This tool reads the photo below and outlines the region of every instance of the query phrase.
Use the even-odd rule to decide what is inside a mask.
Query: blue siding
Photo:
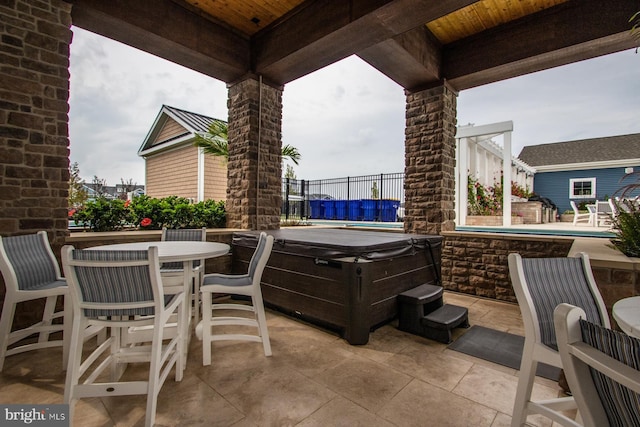
[[[570,179],[583,178],[596,178],[596,198],[602,200],[615,196],[617,192],[622,186],[636,181],[637,177],[630,177],[621,182],[621,178],[625,175],[625,167],[618,167],[614,168],[551,172],[536,172],[534,179],[534,192],[540,196],[548,198],[558,207],[558,213],[562,213],[571,209],[569,195],[570,183]],[[573,199],[578,203],[585,201],[593,201],[594,199]],[[640,171],[640,165],[634,167],[634,171]]]

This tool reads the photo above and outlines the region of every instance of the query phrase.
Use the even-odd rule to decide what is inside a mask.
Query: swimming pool
[[[468,226],[456,226],[456,231],[477,232],[498,233],[515,234],[538,235],[550,235],[576,237],[583,237],[610,238],[616,237],[614,233],[610,231],[592,230],[573,230],[565,228],[559,229],[530,228],[510,227],[490,227]]]
[[[615,234],[611,231],[604,230],[595,228],[591,230],[585,227],[573,229],[571,224],[565,227],[559,225],[562,223],[554,223],[558,226],[538,227],[534,225],[521,227],[501,227],[479,226],[456,226],[456,231],[467,232],[480,232],[491,233],[514,234],[537,235],[548,235],[576,237],[614,238]],[[369,222],[325,220],[308,220],[309,225],[319,225],[352,228],[377,228],[386,229],[401,230],[405,227],[402,222]]]

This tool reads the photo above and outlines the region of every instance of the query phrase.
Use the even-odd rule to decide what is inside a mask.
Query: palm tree
[[[228,145],[228,124],[220,120],[214,120],[209,126],[207,133],[202,135],[196,133],[194,145],[203,149],[206,154],[210,154],[215,156],[224,157],[227,161],[229,156]],[[301,156],[298,149],[288,144],[282,146],[281,157],[290,159],[297,166]]]

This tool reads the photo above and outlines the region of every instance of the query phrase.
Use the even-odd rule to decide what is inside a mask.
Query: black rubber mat
[[[515,369],[519,369],[524,345],[524,337],[476,325],[474,325],[454,342],[447,347],[453,350],[495,363]],[[552,380],[557,381],[561,369],[539,362],[536,375]]]

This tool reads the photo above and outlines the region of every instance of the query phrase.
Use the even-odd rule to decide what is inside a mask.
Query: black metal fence
[[[283,178],[282,185],[282,194],[283,200],[282,215],[285,220],[319,219],[334,220],[369,221],[381,221],[385,222],[396,221],[402,218],[404,197],[404,173],[399,173],[371,175],[320,180],[299,180],[287,178]]]

